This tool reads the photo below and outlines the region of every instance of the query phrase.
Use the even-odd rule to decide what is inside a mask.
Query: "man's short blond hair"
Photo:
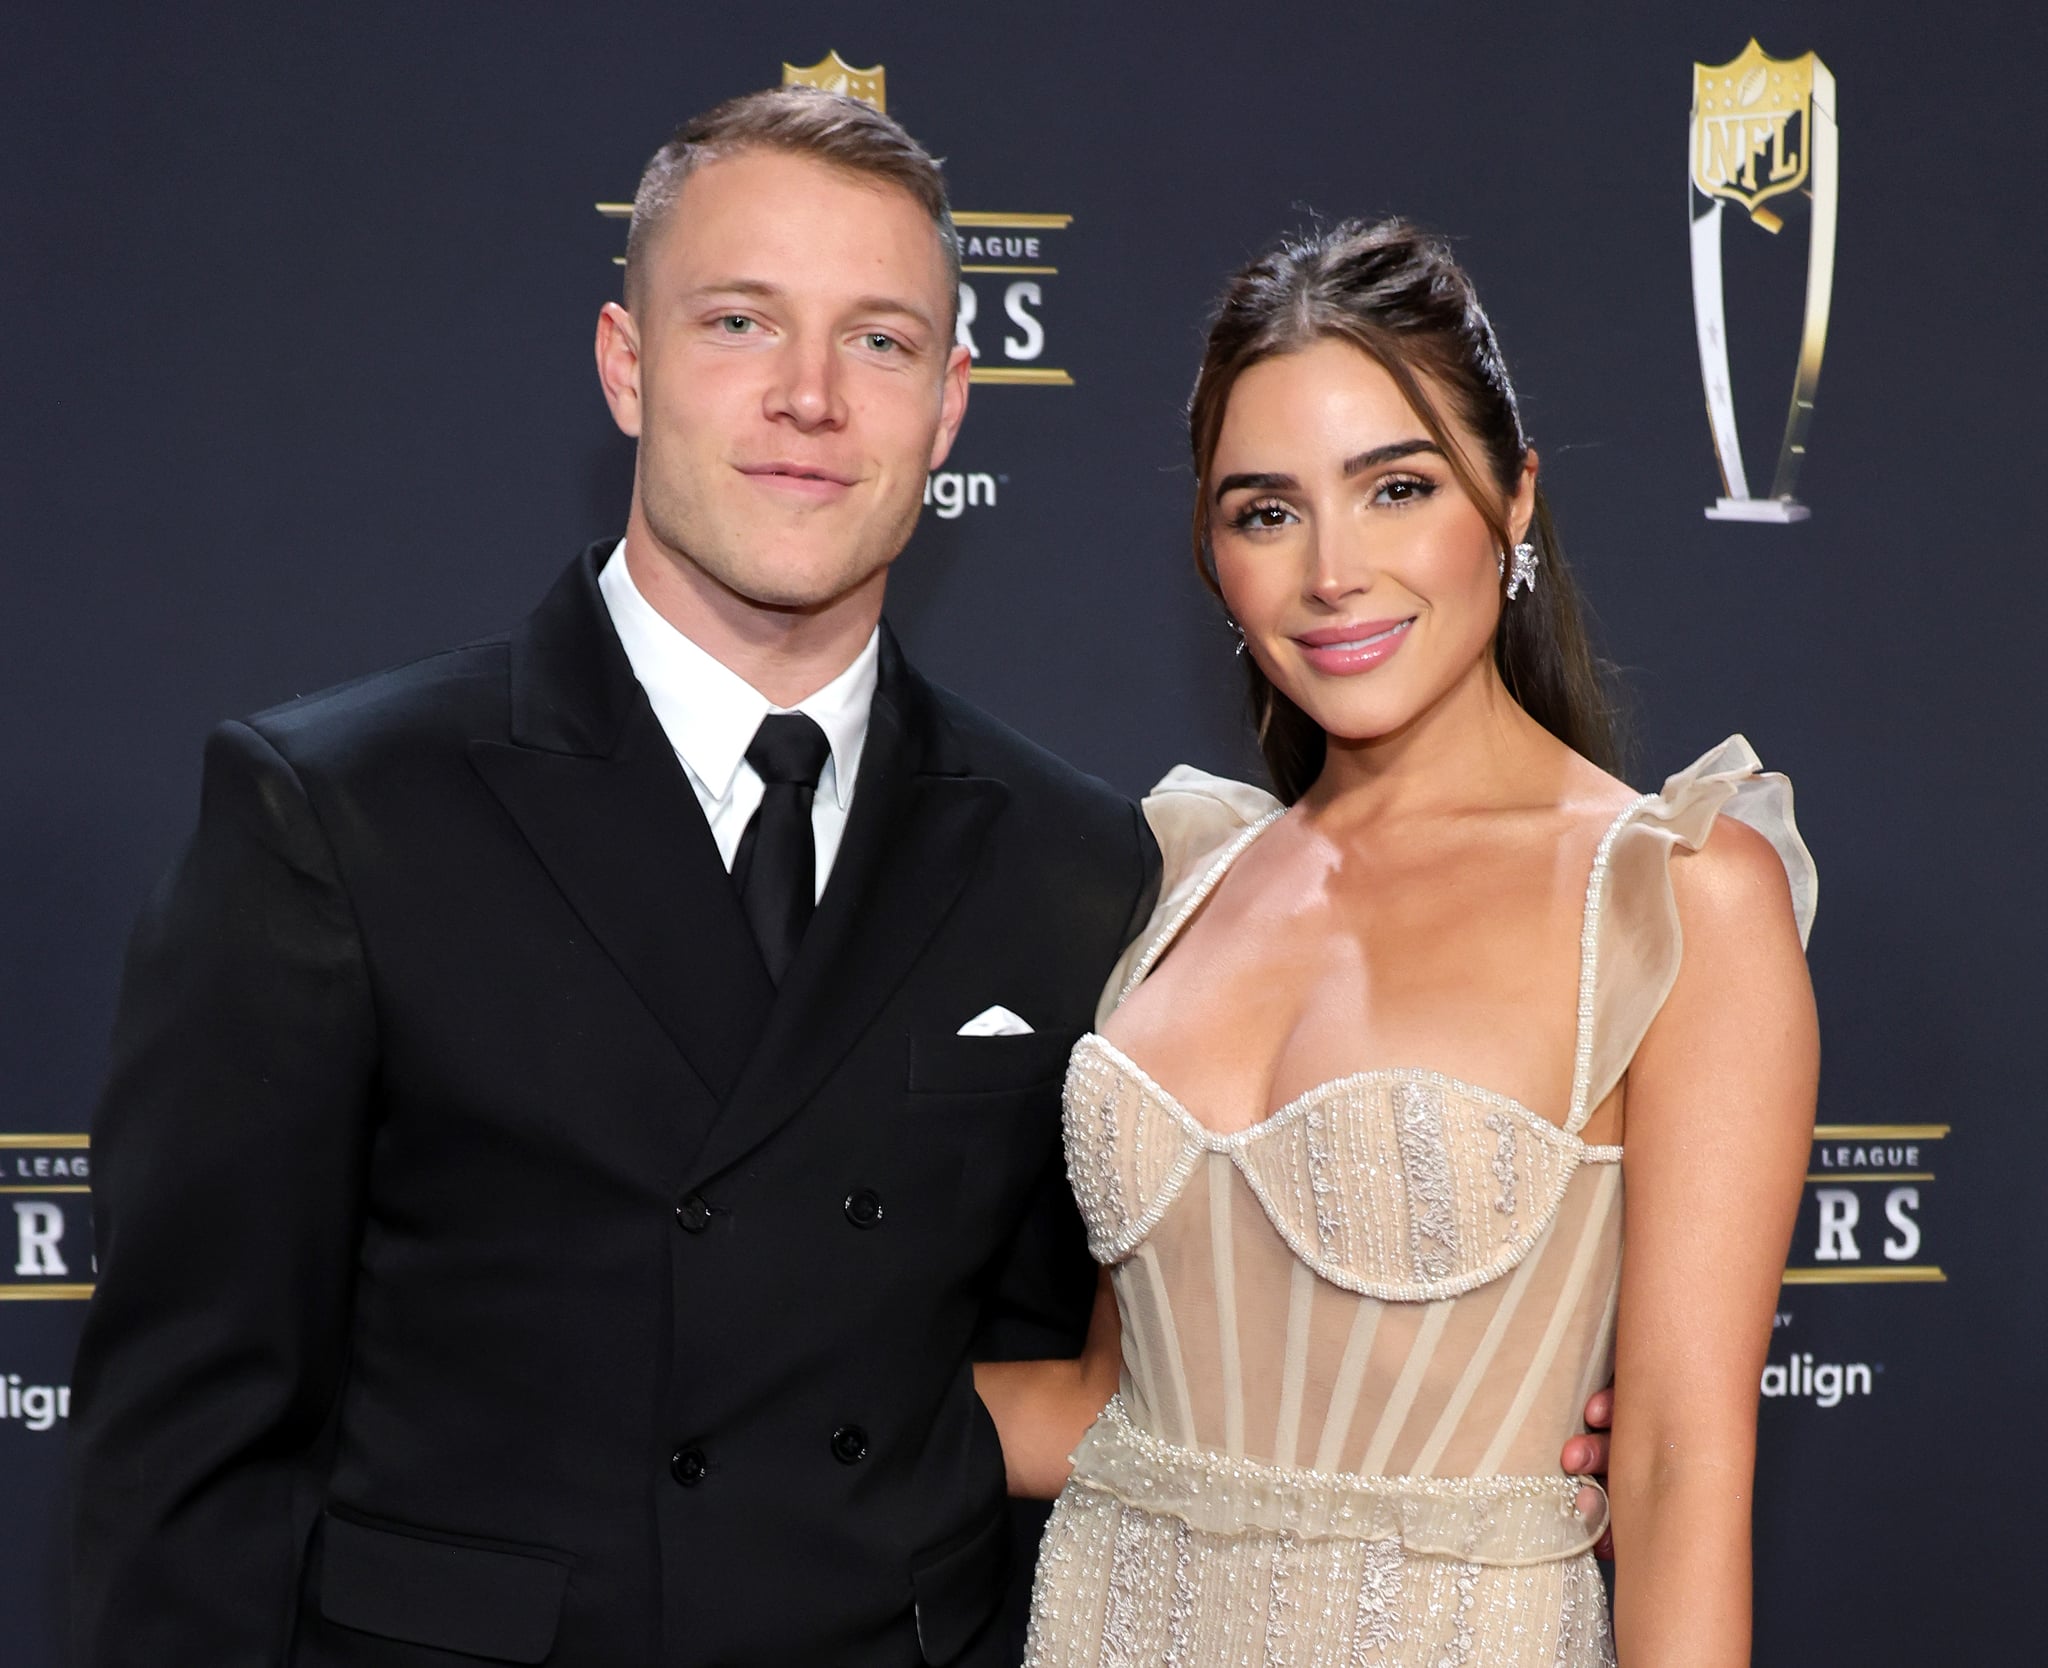
[[[652,245],[668,219],[689,175],[704,164],[754,148],[808,157],[845,171],[893,185],[909,193],[932,218],[947,269],[950,288],[949,313],[957,307],[962,255],[938,162],[891,117],[860,100],[810,87],[786,86],[749,93],[727,101],[683,124],[647,163],[637,187],[627,243],[624,291],[629,308],[636,305]]]

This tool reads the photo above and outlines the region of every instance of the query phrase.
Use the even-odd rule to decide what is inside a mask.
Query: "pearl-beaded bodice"
[[[1109,1042],[1093,1034],[1078,1046],[1066,1090],[1070,1169],[1098,1259],[1111,1263],[1124,1327],[1124,1407],[1137,1427],[1181,1445],[1327,1472],[1433,1475],[1555,1474],[1557,1453],[1607,1369],[1621,1246],[1619,1148],[1593,1148],[1506,1098],[1418,1070],[1365,1073],[1322,1086],[1239,1136],[1213,1136]]]

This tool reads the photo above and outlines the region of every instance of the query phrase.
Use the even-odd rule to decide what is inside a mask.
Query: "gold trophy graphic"
[[[1768,57],[1753,37],[1740,55],[1725,65],[1694,64],[1690,152],[1691,265],[1696,328],[1709,422],[1723,482],[1723,495],[1704,511],[1708,519],[1782,523],[1805,520],[1811,511],[1794,496],[1813,410],[1829,315],[1836,239],[1839,156],[1835,78],[1814,52],[1782,62]],[[1797,366],[1774,478],[1768,496],[1753,496],[1740,447],[1729,359],[1723,272],[1723,222],[1731,202],[1747,212],[1752,225],[1776,236],[1786,223],[1767,203],[1796,191],[1809,198],[1807,272]]]

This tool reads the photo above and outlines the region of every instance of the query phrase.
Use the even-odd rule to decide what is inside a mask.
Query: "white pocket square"
[[[1033,1028],[1019,1016],[1005,1007],[998,1005],[988,1008],[962,1025],[957,1034],[961,1036],[984,1037],[1025,1035],[1032,1034]]]

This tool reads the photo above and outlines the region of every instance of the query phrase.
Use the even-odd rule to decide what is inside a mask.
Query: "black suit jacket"
[[[768,981],[692,790],[629,668],[597,592],[594,546],[519,630],[222,727],[210,740],[198,833],[136,932],[94,1141],[99,1278],[76,1369],[75,1621],[78,1668],[424,1668],[490,1661],[560,1665],[997,1663],[1010,1531],[997,1435],[971,1384],[970,1355],[1073,1352],[1094,1281],[1059,1162],[1058,1091],[1067,1052],[1156,886],[1156,854],[1132,805],[914,674],[888,638],[849,827],[801,954],[779,992]],[[1037,1026],[1027,1038],[960,1038],[960,1024],[998,1002]]]

